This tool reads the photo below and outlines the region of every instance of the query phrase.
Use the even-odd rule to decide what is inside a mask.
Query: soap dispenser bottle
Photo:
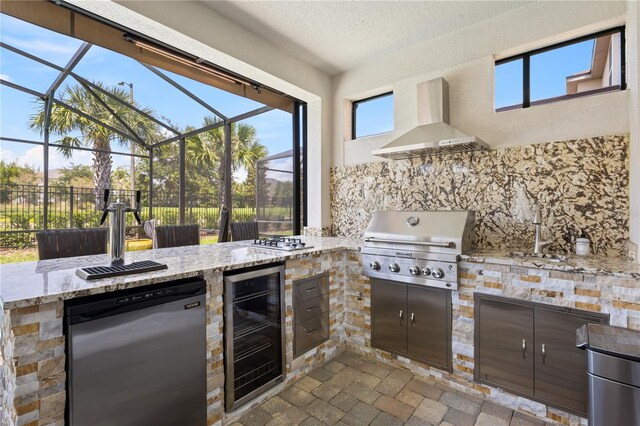
[[[581,256],[588,256],[590,253],[590,240],[582,229],[579,235],[576,239],[575,248],[576,255]]]

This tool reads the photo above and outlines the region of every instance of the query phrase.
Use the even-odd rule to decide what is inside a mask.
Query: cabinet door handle
[[[399,319],[400,325],[403,325],[403,310],[400,310],[399,315]]]
[[[415,326],[415,315],[412,311],[411,316],[411,320],[412,328],[416,327]]]
[[[542,363],[543,365],[546,364],[546,345],[543,343],[542,342],[541,349],[542,359]]]
[[[525,359],[526,359],[526,339],[522,339],[522,358]]]

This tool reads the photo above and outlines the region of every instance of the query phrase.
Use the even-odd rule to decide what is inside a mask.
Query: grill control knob
[[[416,275],[420,275],[421,271],[419,267],[414,265],[415,266],[411,266],[409,269],[410,274],[416,276]]]
[[[430,275],[431,275],[431,270],[428,268],[424,268],[422,271],[423,274],[427,276]]]
[[[376,271],[380,270],[380,266],[379,262],[375,261],[371,261],[373,262],[370,262],[369,266],[371,270],[375,270]]]
[[[398,264],[396,263],[391,263],[388,268],[390,272],[397,273],[395,272],[399,272],[400,268]]]
[[[435,268],[432,272],[432,276],[437,279],[440,279],[444,277],[444,275],[445,275],[443,270],[439,268]]]

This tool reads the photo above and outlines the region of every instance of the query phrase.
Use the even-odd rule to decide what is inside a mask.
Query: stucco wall
[[[387,143],[393,138],[393,133],[350,142],[344,129],[350,125],[347,119],[349,104],[343,99],[354,99],[393,88],[394,96],[396,134],[400,134],[415,125],[417,112],[416,85],[428,79],[443,76],[448,80],[450,88],[450,111],[451,123],[462,130],[479,136],[493,147],[500,147],[629,132],[629,91],[623,91],[533,107],[528,109],[495,113],[493,107],[493,69],[494,55],[506,56],[592,32],[625,22],[626,2],[536,2],[446,36],[368,63],[334,78],[334,133],[333,166],[381,160],[370,155],[370,151]]]
[[[640,46],[640,4],[635,0],[628,0],[627,38],[627,71],[630,100],[629,104],[630,134],[631,143],[630,150],[630,240],[640,246],[640,83],[639,79],[640,71],[640,57],[638,53]],[[636,251],[637,260],[640,261],[640,256]]]

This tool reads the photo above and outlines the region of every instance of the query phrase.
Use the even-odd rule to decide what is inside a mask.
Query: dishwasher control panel
[[[78,298],[65,301],[65,314],[73,323],[89,321],[95,318],[99,318],[120,313],[124,310],[140,309],[142,307],[158,303],[164,303],[168,299],[174,300],[191,297],[206,293],[206,284],[202,277],[195,277],[169,281],[136,288],[126,289]]]
[[[143,300],[146,300],[158,297],[170,295],[175,293],[179,289],[173,288],[164,289],[135,294],[134,295],[126,296],[115,299],[116,305],[120,305]]]

